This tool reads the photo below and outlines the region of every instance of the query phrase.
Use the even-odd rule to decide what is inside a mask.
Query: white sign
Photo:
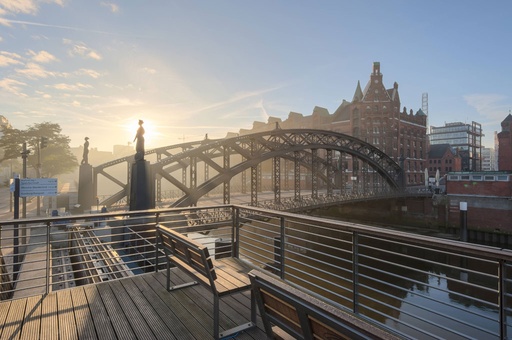
[[[20,197],[39,196],[57,196],[57,178],[24,178],[20,180]]]

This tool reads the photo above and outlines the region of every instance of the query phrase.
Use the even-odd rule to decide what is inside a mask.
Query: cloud
[[[118,5],[113,3],[106,2],[102,2],[101,5],[101,6],[109,8],[112,13],[116,13],[119,12],[120,9]]]
[[[36,1],[32,0],[21,0],[17,1],[7,0],[0,0],[0,8],[7,14],[26,14],[35,15],[38,11],[38,7]]]
[[[66,0],[46,0],[42,1],[38,0],[0,0],[0,16],[3,16],[0,19],[0,24],[5,26],[10,27],[12,23],[24,23],[18,22],[4,18],[4,17],[9,15],[13,16],[19,14],[36,15],[38,12],[40,3],[45,3],[56,4],[62,7]]]
[[[464,95],[464,99],[468,105],[474,108],[481,115],[485,117],[489,120],[488,124],[493,124],[500,123],[506,115],[508,108],[507,104],[502,103],[508,99],[507,96],[498,94],[472,94],[468,95]]]
[[[0,55],[0,66],[3,67],[11,65],[21,64],[23,63],[19,60],[22,57],[15,53],[6,52],[1,50]]]
[[[91,58],[92,59],[99,60],[103,59],[102,58],[98,53],[94,51],[89,51],[91,52],[87,53],[87,57]]]
[[[16,72],[28,78],[32,79],[43,78],[54,77],[55,75],[54,73],[46,70],[41,66],[40,65],[35,63],[30,62],[28,63],[27,63],[24,69],[16,69]]]
[[[58,90],[71,91],[79,91],[83,89],[93,88],[91,87],[93,86],[81,83],[72,84],[58,83],[60,84],[50,85],[47,86]]]
[[[75,74],[81,76],[81,75],[85,75],[95,79],[99,78],[101,75],[100,73],[94,70],[88,69],[81,69],[77,71],[76,70]]]
[[[13,79],[7,78],[3,78],[5,79],[0,80],[0,89],[2,89],[5,91],[20,97],[27,97],[27,95],[22,92],[21,91],[21,87],[26,85],[27,84]]]
[[[193,111],[192,113],[197,113],[208,110],[217,109],[227,105],[242,101],[251,98],[260,96],[263,94],[274,91],[282,87],[283,86],[278,86],[250,92],[241,92],[236,94],[230,98],[226,100],[211,104]]]
[[[58,61],[58,60],[55,56],[48,52],[43,50],[37,53],[31,50],[27,53],[32,56],[32,60],[36,61],[34,62],[44,63],[48,63],[54,61]]]
[[[68,39],[63,39],[63,43],[66,45],[70,45],[70,49],[68,50],[68,54],[71,56],[80,56],[97,60],[101,60],[102,58],[100,54],[87,46],[85,43],[81,42],[73,42],[72,40]]]

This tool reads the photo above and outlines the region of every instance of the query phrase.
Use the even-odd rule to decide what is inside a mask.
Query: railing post
[[[359,237],[357,232],[353,232],[353,243],[352,247],[353,251],[352,257],[353,285],[353,312],[357,314],[358,314],[358,295],[359,297],[358,288],[358,260],[359,256],[358,251],[359,241]]]
[[[232,256],[238,258],[239,256],[240,239],[239,238],[240,234],[239,231],[239,224],[240,212],[239,208],[235,207],[232,207],[232,221],[233,219],[232,228]]]
[[[279,252],[280,250],[280,275],[281,279],[285,279],[285,220],[283,216],[280,219],[280,238],[281,242],[280,243],[280,247]]]
[[[155,226],[155,272],[158,272],[158,261],[159,257],[158,244],[158,237],[156,231],[156,227],[158,226],[158,222]]]
[[[50,233],[51,229],[51,222],[48,221],[46,224],[47,229],[46,232],[46,242],[47,246],[46,253],[46,281],[45,294],[49,294],[50,290],[50,284],[51,266],[50,257],[51,259],[51,237]]]
[[[506,308],[507,310],[506,301],[506,264],[504,260],[499,260],[499,273],[498,271],[499,278],[499,307],[500,329],[500,339],[507,339],[507,323]]]

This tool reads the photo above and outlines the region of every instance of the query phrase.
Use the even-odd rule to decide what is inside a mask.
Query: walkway
[[[155,339],[213,339],[212,295],[199,285],[171,293],[165,290],[165,273],[159,272],[94,285],[90,285],[54,292],[47,295],[9,301],[0,303],[0,338],[5,339]],[[250,300],[249,293],[223,299],[220,306],[221,310],[220,325],[226,329],[241,323],[250,318]],[[262,339],[266,336],[259,327],[236,335],[235,339]],[[176,273],[172,275],[173,284],[183,283],[187,276],[175,268]],[[262,327],[260,319],[257,326]]]

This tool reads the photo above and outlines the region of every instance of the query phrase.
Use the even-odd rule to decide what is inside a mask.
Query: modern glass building
[[[449,144],[461,158],[461,163],[462,171],[482,171],[482,145],[481,141],[483,136],[482,131],[481,124],[474,122],[467,124],[459,122],[455,122],[453,123],[446,123],[445,126],[439,127],[430,126],[430,130],[429,139],[430,145],[445,144]]]

